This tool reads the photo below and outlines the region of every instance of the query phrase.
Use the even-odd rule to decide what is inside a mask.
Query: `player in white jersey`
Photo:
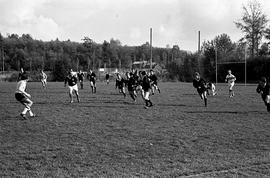
[[[35,114],[32,112],[31,107],[33,103],[30,99],[31,97],[31,95],[26,92],[26,87],[28,80],[29,80],[27,75],[25,73],[21,75],[19,80],[17,84],[17,87],[15,93],[15,97],[17,101],[18,101],[25,106],[25,107],[21,114],[20,114],[23,119],[27,119],[26,115],[28,111],[30,116],[31,117],[35,117]]]
[[[234,93],[233,88],[235,84],[236,78],[232,73],[231,70],[228,70],[228,73],[226,77],[225,82],[227,82],[229,87],[229,97],[233,97],[234,95]]]
[[[47,76],[43,70],[41,70],[40,75],[41,82],[44,89],[45,89],[45,88],[47,85]]]

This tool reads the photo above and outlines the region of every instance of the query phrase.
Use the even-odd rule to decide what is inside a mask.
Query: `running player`
[[[96,74],[91,70],[89,70],[89,72],[87,76],[88,80],[89,78],[91,89],[92,89],[92,93],[96,93]]]
[[[267,108],[267,110],[270,114],[270,86],[265,77],[262,77],[260,80],[256,90],[258,94],[259,93],[260,93],[263,101]]]
[[[196,71],[195,76],[193,81],[193,85],[195,89],[196,88],[198,93],[202,100],[203,98],[205,106],[206,108],[207,106],[207,88],[205,80],[204,80],[201,78],[199,73],[197,72]]]
[[[78,80],[76,76],[72,71],[71,69],[69,73],[69,74],[65,79],[64,86],[66,87],[67,82],[68,84],[69,91],[70,103],[73,103],[73,90],[77,98],[77,101],[80,102],[77,83]]]
[[[81,88],[82,90],[83,88],[83,82],[84,78],[84,74],[80,69],[79,73],[77,73],[78,78]]]
[[[109,84],[109,80],[110,76],[109,73],[106,73],[105,78],[107,85]]]
[[[215,85],[213,83],[209,82],[207,84],[207,92],[208,96],[209,94],[208,88],[209,89],[212,91],[212,95],[215,96],[217,94]]]
[[[149,77],[151,81],[151,87],[152,93],[154,96],[155,90],[158,90],[160,94],[160,90],[158,86],[157,85],[157,80],[158,80],[156,75],[155,74],[153,70],[150,70],[150,77]]]
[[[122,93],[124,95],[124,99],[126,97],[125,88],[125,81],[118,72],[116,75],[116,81],[115,88],[117,89],[118,87],[119,93]]]
[[[142,85],[143,97],[145,101],[145,109],[149,108],[149,107],[153,106],[153,105],[150,99],[151,86],[149,77],[147,76],[145,71],[141,71],[143,72],[141,73],[143,78],[142,81]]]
[[[228,73],[226,77],[225,82],[227,82],[229,87],[229,97],[233,97],[234,95],[234,93],[233,88],[235,84],[236,78],[232,73],[231,70],[228,70]]]
[[[21,119],[27,119],[27,115],[26,117],[27,112],[29,112],[30,117],[35,117],[35,114],[32,112],[31,107],[33,103],[30,98],[32,96],[25,91],[26,89],[27,81],[28,83],[29,79],[26,73],[24,72],[20,77],[19,82],[18,80],[17,87],[15,93],[15,97],[17,101],[18,101],[25,106],[25,107],[21,114],[19,115],[23,118]]]
[[[134,102],[136,102],[137,95],[136,92],[136,82],[134,78],[132,73],[127,72],[126,75],[127,79],[126,84],[127,82],[127,87],[130,95]]]
[[[47,85],[47,76],[43,70],[41,70],[40,73],[40,77],[43,88],[45,89]]]

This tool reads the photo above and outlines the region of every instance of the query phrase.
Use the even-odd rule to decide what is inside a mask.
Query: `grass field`
[[[91,94],[89,85],[85,82],[85,89],[79,91],[81,98],[81,103],[69,103],[67,92],[62,83],[49,83],[47,90],[41,90],[41,83],[28,83],[28,90],[32,97],[34,104],[32,108],[38,117],[28,120],[20,120],[19,114],[23,108],[14,98],[14,91],[17,83],[6,83],[2,82],[0,88],[0,177],[270,177],[270,115],[267,111],[259,95],[255,93],[256,85],[241,86],[235,85],[236,95],[233,99],[228,97],[227,88],[224,84],[218,84],[218,96],[209,96],[209,105],[206,109],[203,103],[190,83],[160,83],[161,93],[151,97],[155,106],[149,109],[143,109],[144,103],[140,97],[135,105],[128,96],[125,100],[114,88],[114,82],[108,86],[103,83],[98,83],[97,94]]]

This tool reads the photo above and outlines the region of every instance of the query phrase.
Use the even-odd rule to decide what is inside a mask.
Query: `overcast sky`
[[[241,33],[233,23],[241,18],[242,10],[242,6],[247,4],[248,0],[0,0],[0,31],[3,35],[15,33],[20,35],[24,33],[29,33],[35,39],[39,39],[47,41],[56,39],[63,40],[69,39],[72,41],[82,42],[81,40],[84,36],[88,36],[96,42],[101,43],[105,40],[109,41],[111,38],[118,39],[122,42],[122,45],[141,45],[148,41],[151,26],[153,30],[153,46],[160,47],[164,47],[168,44],[172,47],[175,43],[182,49],[192,51],[197,50],[198,35],[198,31],[201,30],[201,41],[206,40],[211,40],[217,35],[224,33],[228,34],[234,42],[241,38]],[[270,20],[270,0],[256,0],[262,4],[263,11]]]

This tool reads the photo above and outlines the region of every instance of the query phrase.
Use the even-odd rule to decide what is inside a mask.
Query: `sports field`
[[[270,115],[266,110],[260,95],[256,93],[256,85],[242,86],[235,84],[235,98],[229,98],[226,84],[217,84],[218,96],[209,96],[209,103],[207,109],[190,83],[160,83],[161,93],[157,93],[151,97],[155,107],[144,109],[144,103],[141,98],[134,104],[129,96],[125,99],[114,88],[114,84],[97,83],[97,94],[91,94],[89,83],[85,83],[85,89],[79,91],[81,98],[81,103],[74,102],[70,105],[66,87],[65,89],[63,83],[48,83],[48,90],[43,90],[40,83],[28,83],[28,91],[32,96],[34,103],[32,109],[39,116],[29,120],[20,120],[19,114],[24,107],[14,99],[14,91],[17,83],[7,83],[1,82],[0,88],[0,177],[270,177]]]

